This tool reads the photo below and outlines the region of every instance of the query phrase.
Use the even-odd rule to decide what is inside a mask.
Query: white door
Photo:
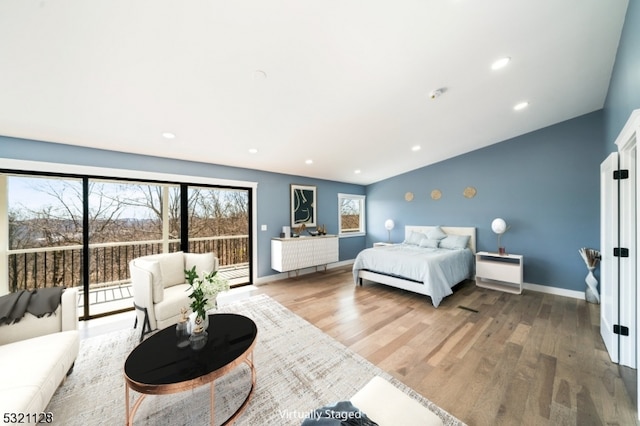
[[[618,258],[613,256],[613,249],[618,246],[618,181],[613,179],[613,172],[618,169],[618,153],[612,153],[601,165],[601,189],[600,193],[601,215],[601,243],[600,251],[602,256],[600,266],[601,279],[600,288],[600,311],[601,315],[600,330],[602,337],[612,362],[618,363],[619,359],[619,346],[618,335],[613,333],[613,326],[618,323],[618,304],[619,300],[618,275]]]
[[[637,332],[636,321],[636,285],[637,281],[636,276],[636,175],[635,171],[636,157],[636,148],[619,152],[620,170],[628,170],[628,177],[619,181],[619,212],[620,216],[619,227],[619,247],[628,249],[628,256],[619,258],[620,297],[619,310],[619,324],[629,332],[619,336],[619,364],[636,369],[636,336]]]

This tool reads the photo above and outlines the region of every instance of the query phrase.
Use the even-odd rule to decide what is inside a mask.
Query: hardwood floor
[[[350,269],[336,269],[270,283],[258,287],[260,292],[268,295],[470,425],[636,425],[635,410],[615,364],[611,363],[599,334],[599,306],[580,300],[529,291],[515,295],[477,288],[472,280],[458,285],[453,295],[445,298],[437,309],[433,308],[430,298],[382,285],[368,282],[362,287],[354,285]]]

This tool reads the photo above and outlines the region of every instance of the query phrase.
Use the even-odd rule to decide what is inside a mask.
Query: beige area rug
[[[254,353],[257,376],[257,387],[246,410],[237,420],[236,425],[298,425],[316,408],[342,400],[347,400],[376,375],[383,377],[417,400],[444,420],[445,425],[462,425],[464,424],[434,404],[266,295],[259,295],[224,307],[219,311],[238,313],[252,318],[258,326],[258,340]],[[125,395],[123,368],[126,357],[137,344],[139,334],[131,329],[82,340],[78,359],[73,372],[55,394],[46,410],[53,413],[54,423],[62,425],[109,425],[125,423]],[[146,397],[136,414],[135,425],[205,425],[210,423],[210,386],[204,386],[197,389],[176,394]],[[221,424],[243,401],[250,388],[249,368],[243,365],[216,382],[215,403],[215,424]],[[133,392],[132,398],[138,398],[140,394]]]

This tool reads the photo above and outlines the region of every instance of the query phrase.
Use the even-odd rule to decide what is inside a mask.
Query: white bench
[[[380,426],[395,426],[399,425],[408,426],[443,426],[442,420],[434,413],[381,377],[377,376],[372,379],[350,399],[351,403],[379,425]]]

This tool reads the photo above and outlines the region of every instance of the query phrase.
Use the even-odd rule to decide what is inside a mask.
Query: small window
[[[340,236],[360,236],[365,235],[365,195],[338,194],[339,216],[339,232]]]

